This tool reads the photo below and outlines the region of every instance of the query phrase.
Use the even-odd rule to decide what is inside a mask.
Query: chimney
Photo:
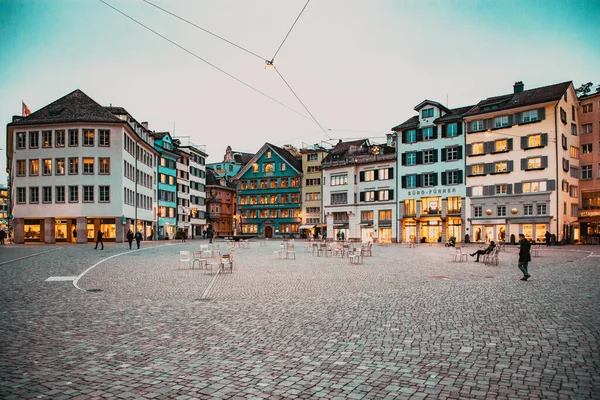
[[[524,88],[524,85],[522,81],[516,81],[514,85],[514,93],[519,93],[523,92]]]
[[[144,129],[149,130],[149,125],[147,121],[145,122],[141,122],[141,126],[142,125]]]

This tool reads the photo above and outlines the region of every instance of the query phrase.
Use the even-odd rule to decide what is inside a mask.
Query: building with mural
[[[396,135],[398,182],[398,242],[445,242],[452,236],[459,243],[467,232],[464,227],[465,209],[465,159],[464,145],[465,141],[463,116],[472,106],[450,109],[435,101],[424,100],[413,109],[419,113],[392,129]]]
[[[299,236],[299,228],[301,224],[301,184],[302,174],[301,159],[299,155],[269,143],[265,143],[246,165],[235,176],[238,192],[238,212],[240,219],[240,226],[242,234],[255,235],[266,238]]]

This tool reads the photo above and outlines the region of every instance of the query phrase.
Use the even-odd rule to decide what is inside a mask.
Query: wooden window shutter
[[[512,194],[513,188],[513,184],[507,184],[507,194]]]
[[[447,136],[447,125],[442,125],[441,133],[441,137],[444,138],[448,137]]]
[[[522,182],[516,182],[518,183],[514,183],[514,193],[517,194],[521,194],[522,192]]]
[[[365,174],[364,171],[360,171],[359,174],[359,180],[360,182],[364,182],[365,178]]]
[[[406,180],[407,180],[406,176],[402,176],[401,179],[401,186],[402,188],[406,188]]]
[[[447,150],[448,149],[444,148],[442,149],[441,150],[441,161],[446,161],[446,156]]]
[[[521,138],[521,149],[528,149],[528,137],[526,136],[522,137]]]
[[[389,200],[393,200],[394,198],[394,191],[392,190],[388,190]]]
[[[441,185],[446,185],[447,183],[447,171],[446,173],[445,171],[441,173]]]
[[[548,144],[548,134],[546,133],[542,133],[541,136],[541,145],[543,146],[547,146]]]
[[[390,168],[392,167],[388,168],[388,173],[389,179],[394,179],[394,168]]]
[[[416,175],[416,187],[422,187],[423,185],[423,177],[420,173],[419,175]]]
[[[359,195],[360,201],[363,202],[365,201],[365,192],[360,192]]]
[[[402,131],[401,137],[402,143],[406,143],[407,141],[407,133],[406,131]]]
[[[508,140],[507,138],[507,147],[508,151],[512,151],[513,149],[513,138],[509,138]]]
[[[546,156],[542,156],[541,159],[541,167],[543,168],[547,168],[548,166],[548,157]]]
[[[494,164],[492,163],[485,163],[484,166],[484,174],[490,174],[494,173]]]
[[[423,134],[422,129],[417,129],[416,136],[416,141],[418,142],[423,141]]]
[[[423,164],[423,155],[422,151],[418,151],[420,152],[416,152],[416,164],[421,165],[419,164]]]
[[[467,197],[471,197],[472,195],[472,187],[467,187],[466,190],[466,195]]]
[[[556,190],[556,181],[554,180],[548,180],[547,183],[547,189],[548,191],[552,191]]]
[[[373,194],[374,201],[378,201],[379,199],[379,191],[374,191]]]
[[[495,149],[495,143],[492,141],[487,141],[489,142],[484,142],[484,153],[487,154],[493,153]]]
[[[483,186],[483,195],[486,196],[490,194],[489,191],[489,186]]]
[[[522,113],[515,113],[513,116],[513,120],[514,124],[520,124],[522,121]]]
[[[463,131],[463,123],[462,121],[458,121],[457,124],[457,135],[462,135]]]
[[[462,150],[462,146],[457,146],[457,157],[458,159],[462,159],[463,157]]]
[[[433,149],[433,162],[438,162],[438,151],[437,149]]]
[[[402,153],[401,158],[401,165],[405,166],[406,165],[406,161],[407,157],[406,153]]]
[[[484,130],[491,129],[493,126],[493,119],[491,118],[484,120]]]
[[[436,173],[431,174],[433,175],[433,184],[434,186],[438,184],[438,174]]]
[[[521,158],[521,170],[525,171],[526,169],[527,171],[528,164],[528,160],[527,158],[523,158],[522,160]]]
[[[463,175],[463,171],[462,170],[458,170],[460,171],[457,171],[458,179],[458,183],[460,184],[464,183]]]
[[[437,126],[433,126],[432,131],[433,139],[437,139],[438,135],[438,128]]]
[[[545,118],[545,108],[541,108],[539,109],[538,110],[538,119],[540,120],[544,120]]]
[[[508,160],[507,163],[507,170],[508,172],[512,172],[514,169],[514,161],[512,160]]]

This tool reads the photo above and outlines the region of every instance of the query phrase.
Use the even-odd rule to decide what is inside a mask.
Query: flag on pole
[[[27,106],[23,101],[22,104],[22,116],[25,117],[31,114],[31,112]]]

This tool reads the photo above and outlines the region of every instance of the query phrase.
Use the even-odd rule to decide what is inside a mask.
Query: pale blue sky
[[[568,0],[476,1],[381,1],[311,0],[295,27],[275,59],[275,65],[332,139],[369,136],[382,142],[391,127],[414,115],[413,107],[426,98],[454,107],[477,103],[482,98],[511,92],[514,81],[523,80],[526,89],[571,80],[576,86],[589,81],[600,84],[599,1]],[[21,112],[21,99],[34,111],[78,88],[103,105],[123,106],[139,121],[148,121],[151,129],[174,131],[176,136],[190,136],[194,143],[206,146],[210,161],[221,161],[227,144],[240,151],[255,152],[267,141],[280,145],[288,143],[299,146],[327,139],[273,69],[264,70],[264,61],[231,46],[139,0],[111,0],[107,2],[245,82],[307,116],[302,117],[242,85],[117,13],[97,0],[0,1],[0,117],[4,125]],[[307,0],[171,1],[151,1],[265,58],[271,58]],[[6,183],[4,149],[0,156],[0,182]]]

